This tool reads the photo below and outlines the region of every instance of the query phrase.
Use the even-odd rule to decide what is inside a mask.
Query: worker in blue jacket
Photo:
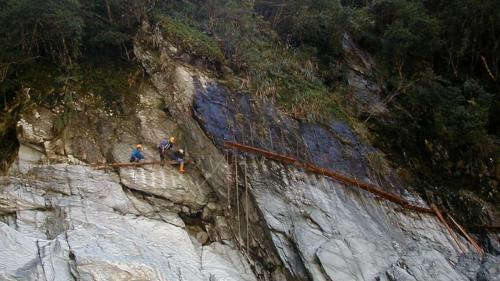
[[[144,160],[144,156],[142,152],[142,148],[143,149],[141,144],[137,144],[135,149],[132,151],[131,155],[130,162],[139,162],[140,160]]]
[[[162,162],[167,158],[167,154],[170,149],[171,151],[171,149],[175,143],[175,137],[170,137],[169,140],[164,139],[161,142],[158,146],[158,150],[160,155],[160,158]]]

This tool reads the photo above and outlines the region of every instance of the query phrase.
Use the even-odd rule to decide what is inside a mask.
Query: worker
[[[139,162],[140,160],[144,160],[144,156],[142,152],[143,147],[142,146],[141,144],[137,144],[135,149],[132,151],[131,155],[130,162]]]
[[[182,173],[186,172],[186,170],[184,168],[185,161],[184,160],[184,153],[183,149],[178,149],[180,150],[175,151],[173,155],[175,160],[179,163],[179,172]]]
[[[161,161],[163,162],[167,156],[167,152],[172,148],[175,142],[175,137],[170,137],[169,140],[163,139],[159,145],[158,144],[158,149],[160,156]]]

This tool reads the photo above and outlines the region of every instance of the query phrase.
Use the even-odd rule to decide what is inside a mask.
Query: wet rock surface
[[[353,130],[342,122],[333,122],[328,126],[313,124],[303,123],[282,113],[272,106],[250,98],[248,94],[238,93],[232,93],[224,86],[216,84],[202,85],[198,82],[193,107],[194,114],[215,143],[222,149],[224,141],[235,141],[283,154],[292,156],[302,161],[311,162],[323,167],[334,167],[338,170],[353,177],[368,179],[369,166],[365,164],[367,160],[367,155],[375,149],[362,145]]]

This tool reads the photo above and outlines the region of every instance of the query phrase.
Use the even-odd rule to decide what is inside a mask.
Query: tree
[[[77,0],[11,0],[4,3],[4,11],[1,16],[1,33],[5,35],[7,43],[2,49],[2,53],[8,53],[17,48],[23,50],[26,55],[35,56],[41,55],[50,57],[55,60],[65,64],[69,64],[81,54],[82,37],[84,32],[85,25],[80,13],[81,5]]]

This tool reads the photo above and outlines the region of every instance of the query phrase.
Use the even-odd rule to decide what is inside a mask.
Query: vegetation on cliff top
[[[159,24],[163,32],[165,37],[174,42],[175,46],[181,48],[183,52],[206,58],[211,62],[223,62],[224,56],[219,48],[216,40],[197,29],[190,26],[180,21],[161,14],[156,14],[155,19]]]

